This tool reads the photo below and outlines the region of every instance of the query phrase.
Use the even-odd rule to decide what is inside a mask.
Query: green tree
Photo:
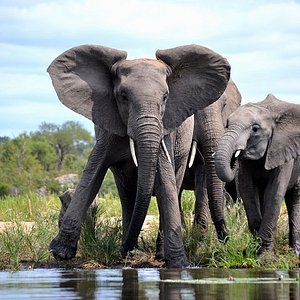
[[[56,158],[56,154],[54,149],[45,138],[40,140],[38,139],[32,139],[32,141],[30,145],[30,149],[31,153],[39,162],[43,167],[45,171],[50,171],[55,169],[57,160]]]
[[[2,196],[13,191],[20,193],[30,191],[35,191],[41,187],[45,187],[53,191],[56,182],[55,179],[60,171],[67,172],[75,172],[80,175],[85,165],[93,143],[93,138],[90,133],[86,130],[77,122],[69,121],[60,126],[52,123],[42,123],[38,131],[29,134],[25,133],[20,134],[18,137],[11,139],[7,137],[0,137],[0,193]]]
[[[0,165],[1,169],[0,178],[0,183],[6,186],[10,189],[15,189],[19,192],[27,191],[32,190],[38,188],[42,184],[43,176],[42,167],[32,154],[30,150],[31,146],[31,138],[25,133],[21,133],[18,137],[0,144]]]
[[[3,143],[8,142],[10,139],[10,137],[6,136],[0,136],[0,144]]]
[[[61,171],[65,160],[67,155],[73,152],[80,156],[82,156],[86,147],[91,147],[93,142],[93,138],[89,132],[85,129],[82,126],[79,122],[67,121],[60,126],[53,123],[42,123],[39,127],[39,132],[37,132],[36,136],[44,137],[55,150],[57,158],[56,170]]]

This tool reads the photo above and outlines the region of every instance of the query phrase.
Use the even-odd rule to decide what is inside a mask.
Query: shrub
[[[0,183],[0,198],[4,197],[5,196],[9,195],[10,191],[10,186],[8,184],[1,182]]]

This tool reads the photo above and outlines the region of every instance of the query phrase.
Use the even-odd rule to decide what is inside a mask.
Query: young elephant
[[[285,198],[289,219],[289,244],[300,252],[300,130],[300,105],[288,103],[277,99],[270,93],[265,100],[254,104],[250,103],[244,105],[237,109],[228,119],[227,130],[219,142],[215,157],[216,171],[221,180],[229,182],[235,177],[234,161],[238,156],[239,162],[238,187],[246,211],[249,227],[252,233],[257,234],[261,239],[261,247],[259,253],[263,253],[268,250],[273,253],[274,234],[279,216],[282,199]]]
[[[157,197],[164,235],[165,260],[168,267],[182,267],[188,264],[183,245],[181,233],[181,224],[177,192],[182,180],[192,139],[193,119],[192,115],[198,110],[214,102],[224,92],[230,76],[230,67],[226,59],[206,48],[196,45],[183,46],[156,52],[157,59],[141,59],[127,60],[125,51],[94,45],[83,45],[66,51],[53,61],[48,69],[55,89],[61,102],[73,110],[91,119],[95,124],[96,142],[74,195],[62,219],[58,234],[51,242],[49,248],[55,256],[61,259],[69,259],[75,256],[83,218],[100,187],[108,168],[113,172],[121,199],[124,237],[121,250],[124,255],[134,247],[143,224],[153,191]]]

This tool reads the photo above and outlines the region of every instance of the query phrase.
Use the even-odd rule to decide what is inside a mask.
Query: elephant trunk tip
[[[239,157],[242,150],[238,150],[233,152],[231,156],[229,155],[228,159],[224,158],[224,156],[219,154],[217,150],[215,157],[216,172],[218,177],[224,182],[231,182],[235,177],[237,172],[238,166]]]

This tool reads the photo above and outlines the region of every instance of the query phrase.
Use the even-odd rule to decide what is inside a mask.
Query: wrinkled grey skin
[[[254,104],[249,103],[240,107],[229,117],[227,131],[220,140],[215,157],[216,172],[222,181],[231,181],[235,175],[235,171],[232,167],[236,151],[241,150],[239,157],[239,167],[238,182],[240,194],[246,211],[249,227],[252,233],[257,234],[261,239],[262,243],[259,253],[263,253],[267,250],[273,253],[274,234],[280,211],[282,199],[285,198],[289,220],[289,244],[300,252],[300,158],[300,105],[288,103],[277,99],[270,93],[265,100]]]
[[[182,267],[188,264],[182,243],[180,216],[178,204],[178,186],[181,185],[192,137],[193,121],[193,114],[218,99],[225,89],[230,75],[230,67],[226,59],[206,48],[196,45],[183,46],[155,52],[157,59],[144,59],[126,60],[126,52],[106,47],[93,45],[83,45],[66,51],[53,61],[48,70],[59,99],[71,109],[91,119],[95,123],[96,142],[70,204],[62,220],[58,235],[51,242],[49,248],[55,256],[61,259],[69,259],[75,256],[83,218],[88,208],[99,189],[108,168],[113,172],[121,199],[124,236],[121,251],[125,256],[134,247],[143,224],[153,191],[157,197],[164,235],[165,259],[167,267]],[[129,138],[134,139],[138,165],[136,169],[130,154]],[[163,139],[171,159],[171,163],[162,148]]]
[[[58,223],[58,227],[60,228],[64,216],[71,202],[73,197],[74,197],[75,189],[68,189],[58,197],[61,203],[61,207],[59,212]],[[84,219],[84,223],[88,226],[89,230],[89,234],[95,237],[96,237],[95,231],[96,223],[96,218],[95,218],[97,211],[98,207],[97,202],[97,198],[94,199],[94,200],[87,211]]]
[[[75,190],[73,189],[69,189],[64,192],[64,193],[59,196],[59,198],[61,202],[61,208],[60,210],[58,224],[59,228],[61,227],[62,221],[66,211],[74,195]]]
[[[211,215],[217,234],[219,240],[225,242],[228,236],[224,214],[224,183],[218,177],[215,170],[214,159],[214,154],[217,148],[218,142],[224,133],[227,120],[230,114],[234,112],[240,105],[241,101],[241,96],[239,91],[234,82],[230,80],[223,95],[215,102],[201,110],[197,111],[194,117],[195,121],[194,128],[193,140],[197,142],[197,151],[194,163],[192,167],[187,169],[184,177],[182,189],[194,190],[196,199],[194,223],[200,226],[201,231],[207,231],[209,214]]]

